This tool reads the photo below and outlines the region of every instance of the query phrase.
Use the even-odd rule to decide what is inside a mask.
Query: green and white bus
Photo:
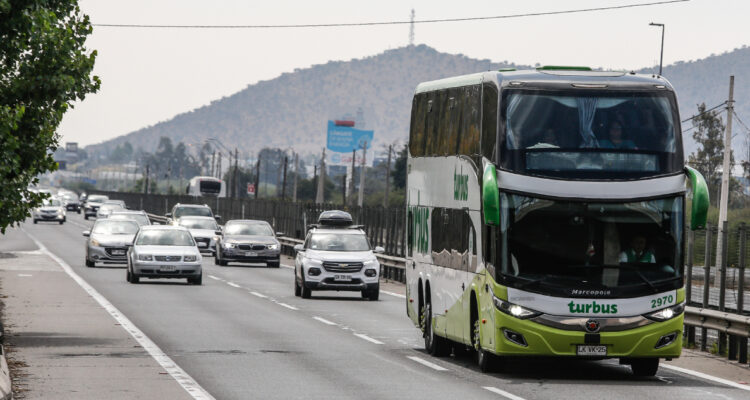
[[[554,356],[598,359],[618,358],[640,376],[655,375],[660,359],[678,357],[681,353],[684,303],[684,246],[688,214],[693,230],[705,225],[709,194],[702,176],[684,164],[679,114],[673,87],[663,77],[619,72],[599,72],[580,67],[545,67],[525,71],[501,70],[420,83],[413,96],[407,174],[407,315],[423,332],[426,349],[435,356],[448,355],[452,349],[472,348],[482,371],[501,359],[506,365],[519,356]]]

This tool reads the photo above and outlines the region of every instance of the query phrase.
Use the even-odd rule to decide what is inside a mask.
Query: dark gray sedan
[[[86,244],[85,266],[90,267],[95,267],[97,262],[101,262],[107,264],[126,264],[127,260],[126,255],[128,248],[132,244],[134,237],[139,230],[139,226],[134,220],[110,220],[104,219],[95,221],[91,231],[84,231],[83,236],[88,237]]]
[[[275,236],[284,234],[279,232],[275,234],[270,224],[264,221],[252,220],[230,220],[225,224],[223,232],[216,232],[223,234],[217,238],[215,264],[225,266],[230,262],[259,263],[266,263],[268,267],[278,268],[280,264],[280,243]]]

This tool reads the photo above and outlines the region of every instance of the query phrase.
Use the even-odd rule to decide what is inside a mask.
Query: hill
[[[172,119],[87,148],[88,153],[106,153],[118,144],[128,141],[135,147],[153,152],[161,136],[168,136],[175,142],[196,143],[210,137],[217,137],[228,146],[254,153],[261,147],[293,147],[301,153],[317,153],[325,144],[326,121],[353,112],[359,108],[363,109],[367,128],[375,130],[376,145],[407,139],[411,95],[418,82],[503,67],[529,68],[506,62],[501,63],[442,53],[425,45],[418,45],[389,50],[377,55],[361,59],[331,62],[283,74],[277,78],[256,83],[232,95],[212,102],[208,105],[176,116]],[[677,89],[682,119],[694,115],[698,103],[705,102],[709,108],[724,101],[728,93],[728,75],[736,75],[735,97],[737,114],[750,124],[750,102],[743,102],[750,90],[750,48],[744,48],[694,61],[680,62],[664,67],[664,74]],[[734,145],[745,149],[745,127],[736,123]],[[685,136],[686,153],[693,151],[695,147],[689,132]],[[746,151],[740,149],[736,159],[746,159]],[[654,68],[645,68],[637,72],[654,73]]]

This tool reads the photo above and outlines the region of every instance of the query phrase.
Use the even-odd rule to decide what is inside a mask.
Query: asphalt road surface
[[[188,285],[182,280],[143,280],[137,285],[126,283],[124,267],[85,268],[83,231],[93,223],[69,212],[67,224],[23,224],[23,231],[40,242],[113,305],[210,395],[217,399],[599,399],[749,399],[749,391],[664,368],[654,378],[634,378],[628,366],[620,366],[617,361],[527,360],[514,365],[512,372],[480,373],[470,355],[435,358],[423,352],[421,335],[405,314],[404,299],[396,294],[381,293],[380,301],[372,302],[361,299],[359,293],[315,292],[308,301],[293,295],[292,259],[286,258],[278,269],[238,264],[225,267],[215,266],[211,257],[204,257],[203,286]],[[30,244],[18,242],[19,250],[29,250]]]

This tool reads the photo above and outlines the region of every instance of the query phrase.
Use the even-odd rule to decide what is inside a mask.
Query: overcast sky
[[[86,45],[99,51],[94,72],[102,81],[101,91],[88,97],[67,113],[60,127],[61,142],[74,141],[86,145],[100,142],[168,119],[244,89],[247,85],[277,77],[282,73],[334,60],[348,60],[370,56],[408,44],[409,25],[296,29],[138,29],[95,27]],[[693,0],[688,2],[618,10],[494,20],[415,25],[415,43],[428,45],[442,52],[523,64],[580,65],[617,69],[635,69],[658,64],[661,30],[648,24],[653,21],[666,24],[664,64],[697,59],[724,52],[750,43],[747,19],[750,14],[750,0]],[[373,1],[331,0],[304,1],[190,0],[81,0],[80,6],[94,24],[247,25],[305,24],[408,20],[412,7],[416,13],[416,20],[505,15],[648,3],[660,0],[464,0],[457,2],[426,0],[385,0]]]

